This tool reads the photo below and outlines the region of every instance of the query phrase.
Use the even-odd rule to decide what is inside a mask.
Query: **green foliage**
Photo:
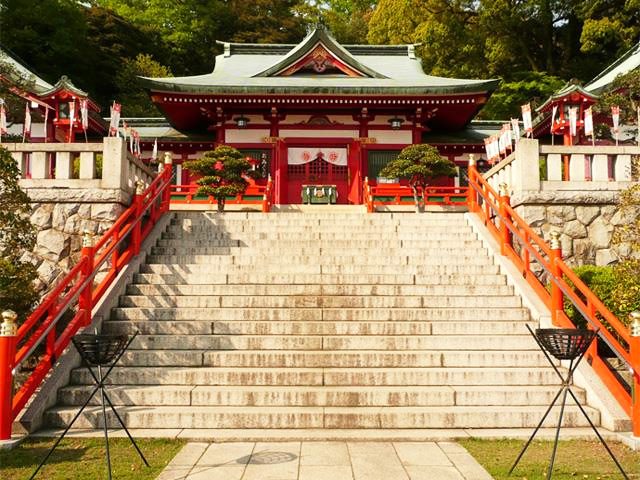
[[[20,256],[26,251],[32,249],[35,242],[35,231],[33,225],[29,222],[30,202],[28,197],[18,184],[20,173],[15,161],[9,152],[5,149],[0,147],[0,309],[11,309],[17,312],[21,318],[28,314],[37,298],[33,285],[36,275],[35,266],[20,261]]]
[[[229,146],[220,145],[213,151],[206,152],[202,158],[185,162],[184,168],[202,176],[196,183],[200,186],[197,191],[197,195],[213,196],[218,202],[218,211],[223,212],[227,196],[233,196],[245,193],[249,183],[245,177],[259,178],[260,172],[251,170],[251,165],[239,151]]]
[[[530,102],[535,106],[542,103],[553,93],[563,87],[565,83],[562,79],[549,75],[545,72],[519,72],[513,75],[513,81],[503,81],[482,110],[477,118],[490,119],[508,119],[513,117],[519,118],[521,114],[520,109],[523,104]]]
[[[122,61],[122,66],[115,78],[115,84],[119,93],[117,98],[121,103],[123,107],[122,115],[126,117],[149,117],[158,116],[159,112],[139,82],[138,76],[151,77],[173,77],[171,69],[154,60],[152,56],[148,54],[138,54],[134,59],[126,58]]]
[[[587,265],[574,268],[574,272],[619,320],[625,324],[629,323],[629,313],[640,308],[640,261],[636,259],[621,262],[614,266],[599,266]],[[586,327],[586,321],[569,300],[565,298],[565,312],[577,327]],[[606,327],[609,326],[603,321]],[[572,286],[571,282],[567,282]]]
[[[296,12],[304,17],[309,24],[314,24],[319,18],[326,25],[333,36],[342,44],[366,44],[369,23],[378,2],[377,0],[324,0],[315,2],[300,2],[296,8]]]
[[[613,81],[611,90],[602,97],[596,108],[605,115],[610,116],[610,107],[616,105],[620,107],[620,124],[626,124],[633,125],[637,123],[637,108],[640,107],[640,69],[635,69],[623,75],[620,75]]]
[[[102,179],[103,158],[103,154],[96,154],[95,161],[96,174],[96,178]],[[72,172],[72,178],[78,179],[80,175],[80,157],[78,156],[73,159]]]
[[[451,177],[455,176],[457,172],[454,163],[446,158],[442,157],[436,148],[427,144],[419,144],[406,147],[401,151],[397,158],[388,163],[380,172],[380,176],[387,178],[406,178],[413,187],[423,187],[429,184],[429,182],[435,178],[445,176]]]

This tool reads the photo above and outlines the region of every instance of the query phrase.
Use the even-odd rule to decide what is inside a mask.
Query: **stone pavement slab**
[[[300,442],[236,442],[216,443],[194,442],[186,445],[156,479],[158,480],[379,480],[492,480],[490,476],[461,445],[452,442],[383,442],[304,441]]]

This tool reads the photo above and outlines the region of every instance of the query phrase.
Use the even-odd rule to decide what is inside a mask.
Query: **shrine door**
[[[348,203],[348,177],[347,154],[346,149],[332,149],[327,151],[316,149],[289,149],[288,178],[288,203],[302,203],[302,185],[333,185],[337,187],[338,196],[337,203],[342,204]]]

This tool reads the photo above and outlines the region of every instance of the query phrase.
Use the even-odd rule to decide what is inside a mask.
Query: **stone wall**
[[[122,204],[116,203],[38,203],[32,204],[31,222],[35,225],[38,230],[36,247],[32,253],[25,254],[24,260],[28,260],[37,267],[39,278],[36,285],[39,292],[45,293],[76,264],[79,259],[83,232],[87,230],[98,236],[110,228],[125,208]]]
[[[521,195],[512,202],[518,212],[533,228],[536,232],[548,241],[550,232],[556,231],[560,232],[563,255],[568,264],[576,266],[588,264],[595,265],[609,265],[617,262],[619,257],[629,255],[629,245],[612,245],[612,237],[615,229],[629,223],[640,214],[640,211],[621,211],[617,204],[618,196],[617,192],[589,192],[565,191],[556,193],[552,196]]]

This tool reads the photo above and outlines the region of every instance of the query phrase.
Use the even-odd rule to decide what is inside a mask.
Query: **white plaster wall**
[[[311,130],[280,129],[280,137],[295,138],[329,138],[333,137],[348,138],[354,138],[358,137],[358,130],[328,130],[330,129]]]
[[[390,144],[412,144],[412,132],[408,130],[371,130],[370,128],[369,132],[369,137],[374,137],[377,139],[377,143]]]
[[[264,137],[268,137],[270,133],[269,129],[262,130],[264,129],[241,129],[243,130],[235,129],[225,130],[225,141],[228,143],[262,143]]]

